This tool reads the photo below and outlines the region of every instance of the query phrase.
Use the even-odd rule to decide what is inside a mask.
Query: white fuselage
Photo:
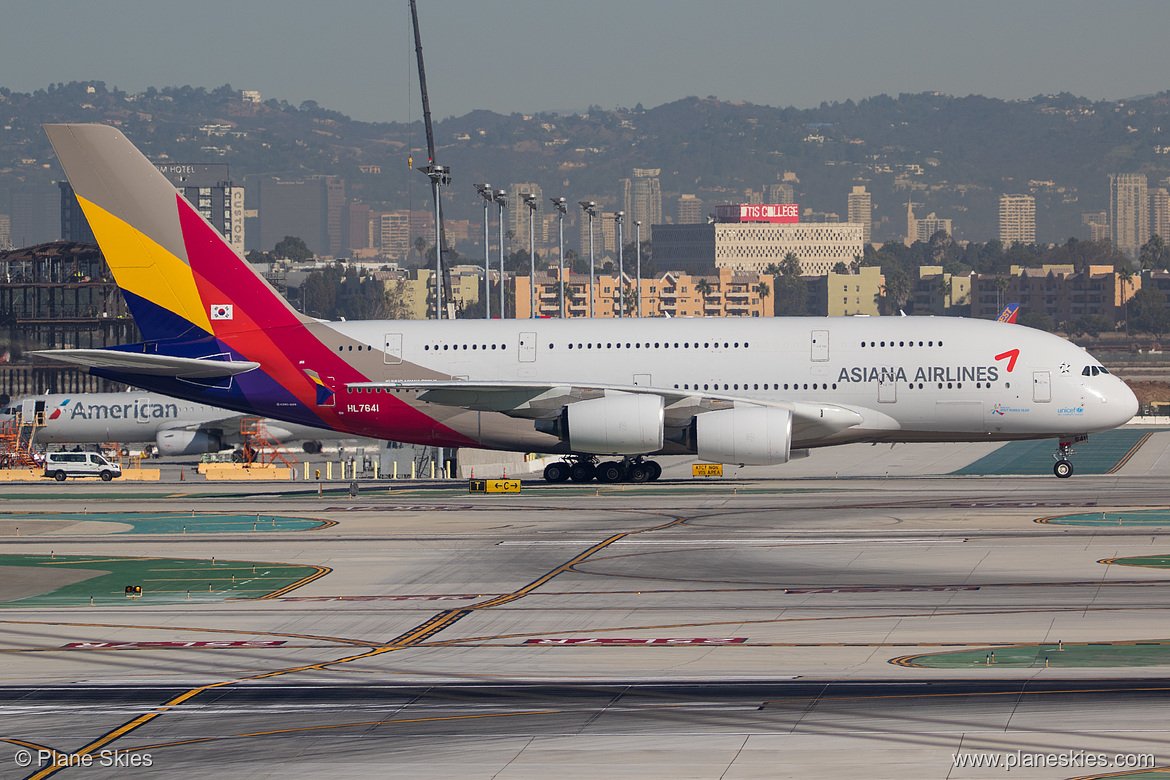
[[[934,317],[851,317],[843,318],[742,318],[465,321],[403,321],[332,323],[315,333],[340,353],[373,380],[428,379],[560,384],[583,383],[660,388],[674,392],[768,403],[804,402],[842,406],[860,413],[864,422],[825,440],[793,441],[797,447],[863,440],[887,441],[968,440],[1062,437],[1110,429],[1126,422],[1136,411],[1136,398],[1122,381],[1100,370],[1099,362],[1070,342],[1042,331],[989,321]],[[465,420],[405,394],[402,398],[463,433],[479,435],[484,446],[520,449],[535,447],[531,421],[511,419],[485,426],[486,413],[478,414],[473,432]],[[341,388],[337,402],[343,413],[359,418],[377,398],[377,390],[351,391]]]

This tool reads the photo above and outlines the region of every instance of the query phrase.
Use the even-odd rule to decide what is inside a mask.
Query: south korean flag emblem
[[[229,304],[210,305],[210,320],[233,320],[234,314],[234,306]]]

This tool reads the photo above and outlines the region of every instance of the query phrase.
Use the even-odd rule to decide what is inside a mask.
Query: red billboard
[[[739,204],[737,205],[722,205],[716,207],[716,219],[720,222],[758,222],[781,223],[797,223],[799,219],[799,204]]]

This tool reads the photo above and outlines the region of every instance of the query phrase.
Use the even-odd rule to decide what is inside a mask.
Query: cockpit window
[[[1107,375],[1110,373],[1104,366],[1100,366],[1099,369],[1101,374],[1105,374]]]
[[[1082,371],[1082,375],[1085,376],[1091,376],[1091,367],[1089,366],[1085,366]]]
[[[1110,373],[1103,367],[1099,366],[1085,366],[1082,371],[1082,376],[1097,376],[1101,374],[1106,374]]]

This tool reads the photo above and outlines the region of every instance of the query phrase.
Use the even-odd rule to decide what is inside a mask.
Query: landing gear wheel
[[[573,482],[580,483],[584,483],[593,480],[595,473],[595,468],[590,462],[578,462],[571,465],[569,469],[569,477]]]
[[[564,482],[570,478],[570,465],[563,461],[549,463],[544,470],[544,477],[547,482],[554,483]]]
[[[626,477],[626,472],[621,463],[614,461],[601,463],[597,468],[597,477],[598,481],[606,483],[615,483],[623,481]]]
[[[627,473],[629,481],[636,483],[643,483],[649,481],[651,477],[652,471],[646,463],[634,463],[629,466]]]
[[[650,470],[648,481],[655,481],[659,479],[662,473],[662,468],[656,461],[646,461],[643,465]]]
[[[1054,466],[1054,474],[1059,478],[1068,478],[1073,474],[1074,470],[1073,465],[1070,461],[1062,459],[1063,460],[1058,460]]]

